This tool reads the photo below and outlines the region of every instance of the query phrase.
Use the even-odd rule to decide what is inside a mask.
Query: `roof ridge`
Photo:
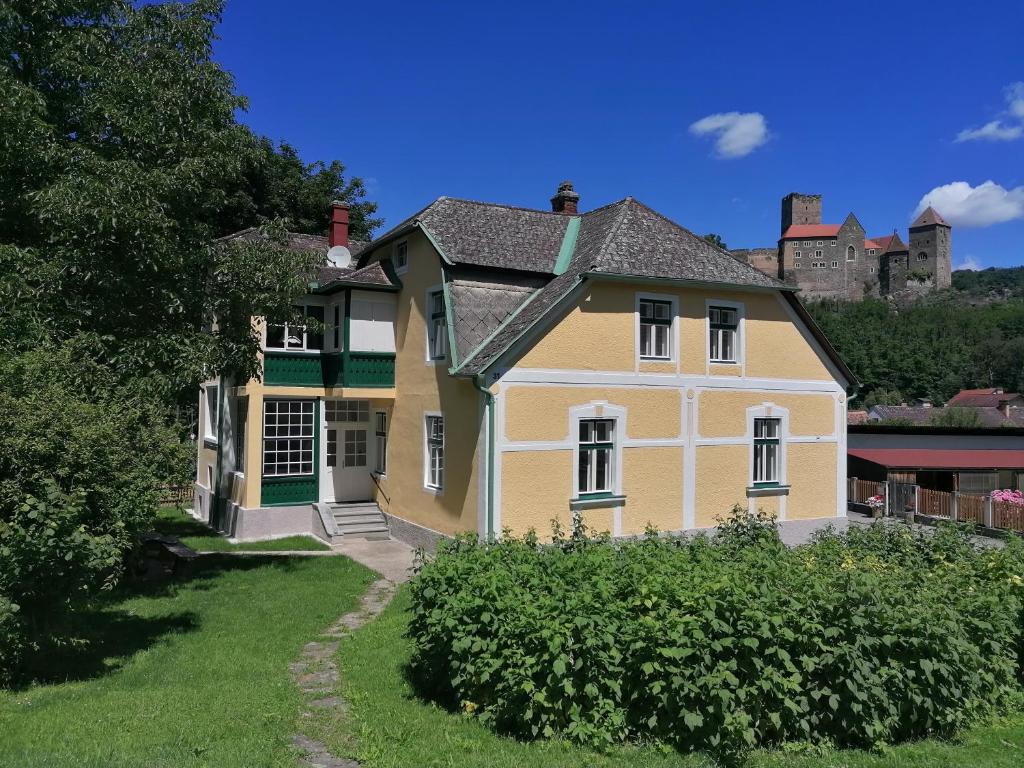
[[[636,202],[631,196],[627,196],[615,204],[621,205],[621,209],[614,224],[609,230],[596,253],[595,264],[599,263],[609,243],[622,225],[625,215],[629,208],[630,204]],[[581,278],[578,275],[576,279],[578,282]]]
[[[561,217],[568,217],[565,213],[510,204],[482,201],[465,198],[458,198],[445,196],[437,199],[442,200],[496,208],[502,208],[510,210],[515,210]]]

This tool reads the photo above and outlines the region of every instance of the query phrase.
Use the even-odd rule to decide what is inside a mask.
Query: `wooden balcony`
[[[331,388],[393,388],[395,384],[395,352],[344,351],[339,353],[300,353],[267,351],[264,356],[264,384],[271,386],[301,386]]]

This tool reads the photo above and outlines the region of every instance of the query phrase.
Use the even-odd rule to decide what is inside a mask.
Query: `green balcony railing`
[[[388,352],[345,351],[340,353],[312,353],[266,352],[264,356],[264,384],[275,386],[346,387],[384,388],[395,386],[395,354]]]

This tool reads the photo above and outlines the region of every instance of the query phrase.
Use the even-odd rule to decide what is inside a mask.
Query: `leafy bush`
[[[97,591],[114,585],[123,552],[132,545],[134,535],[151,522],[158,503],[157,484],[188,471],[188,453],[167,421],[164,408],[143,382],[121,385],[106,367],[90,360],[87,346],[70,342],[0,360],[0,409],[5,415],[5,429],[0,431],[0,683],[15,671],[15,660],[28,659],[46,643],[73,641],[67,621],[71,609]]]
[[[808,546],[790,549],[781,544],[771,523],[734,514],[716,538],[671,539],[651,534],[639,541],[613,542],[577,531],[543,546],[532,536],[485,544],[465,536],[445,545],[420,571],[412,586],[413,612],[409,633],[415,645],[411,671],[424,693],[481,718],[498,729],[525,738],[558,736],[599,747],[619,742],[656,740],[683,750],[704,750],[728,760],[755,746],[800,741],[866,746],[954,731],[972,719],[999,710],[1019,691],[1023,547],[978,551],[956,530],[932,536],[889,525],[822,535]]]

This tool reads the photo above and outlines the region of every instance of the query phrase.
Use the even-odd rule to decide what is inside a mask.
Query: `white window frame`
[[[627,408],[609,404],[605,401],[593,401],[588,404],[573,407],[569,409],[569,433],[573,449],[572,473],[568,483],[570,503],[575,508],[591,505],[604,506],[623,500],[623,445],[627,436]],[[593,419],[607,419],[614,420],[611,476],[612,484],[610,495],[580,498],[578,494],[579,458],[579,422]]]
[[[816,244],[819,248],[820,247],[824,245],[823,241],[820,240],[816,242]]]
[[[679,322],[678,297],[668,294],[644,293],[637,293],[635,297],[634,323],[635,327],[634,340],[637,361],[643,363],[675,363],[678,359],[678,345]],[[642,355],[641,340],[641,330],[640,305],[642,301],[649,301],[669,303],[670,316],[668,346],[668,357],[651,357]]]
[[[836,260],[831,261],[831,267],[834,268],[839,268],[840,264],[840,262]]]
[[[264,351],[294,353],[320,353],[326,350],[330,329],[328,313],[328,308],[323,301],[305,299],[295,305],[302,307],[304,316],[308,315],[308,307],[318,307],[323,313],[323,329],[321,333],[321,342],[319,348],[310,348],[309,343],[310,336],[305,325],[300,326],[301,330],[301,346],[288,346],[290,323],[274,323],[267,321],[263,322],[262,335],[262,347]],[[283,335],[285,346],[281,347],[268,347],[268,340],[270,327],[283,327]]]
[[[870,249],[868,249],[868,255],[875,255],[876,251],[876,249],[872,248]]]
[[[425,360],[428,365],[434,365],[446,363],[450,355],[447,321],[447,304],[442,285],[436,285],[427,289],[425,296],[424,312],[425,332]],[[439,357],[434,355],[434,345],[435,341],[433,309],[433,296],[441,294],[444,310],[441,339],[444,349],[444,355]]]
[[[806,248],[808,248],[812,246],[812,241],[803,241],[803,246]]]
[[[794,258],[801,258],[801,251],[794,251]]]
[[[260,448],[261,454],[260,459],[261,477],[310,477],[315,475],[317,467],[318,458],[316,454],[316,433],[320,427],[317,416],[318,409],[314,400],[307,398],[272,397],[264,399],[263,403]],[[267,440],[298,441],[309,441],[310,470],[306,472],[292,472],[267,474],[266,451]],[[307,403],[311,405],[311,420],[310,432],[309,436],[297,435],[268,435],[267,405],[271,403],[290,403],[302,403],[303,407],[298,413],[304,417],[303,409]],[[292,447],[288,446],[284,451],[277,450],[278,453],[289,453]],[[287,467],[292,463],[290,458],[284,462]],[[277,423],[274,427],[285,426]],[[300,454],[303,450],[300,445],[299,450]],[[299,465],[303,464],[300,457]]]
[[[777,490],[785,490],[789,488],[787,466],[788,443],[790,435],[789,428],[789,410],[766,401],[760,405],[746,408],[746,438],[748,446],[748,491]],[[755,460],[755,440],[754,425],[756,419],[779,419],[779,451],[778,478],[776,482],[771,484],[761,483],[755,484],[754,476]]]
[[[818,258],[822,258],[823,256],[823,251],[820,249],[816,249],[814,253],[815,257]],[[820,241],[818,245],[821,245]]]
[[[444,489],[445,464],[446,460],[447,428],[443,412],[429,411],[423,413],[423,465],[424,469],[423,480],[423,486],[425,490],[436,495],[442,494]],[[437,441],[430,438],[430,423],[433,418],[441,419],[442,433],[440,444],[440,475],[438,484],[432,484],[432,464],[430,450],[432,444],[437,446]]]
[[[745,360],[745,305],[739,302],[717,299],[706,299],[704,316],[705,322],[705,359],[709,365],[743,365]],[[710,309],[718,307],[732,309],[736,312],[737,322],[733,347],[735,360],[711,359],[711,330]]]
[[[218,444],[219,440],[219,383],[211,382],[203,386],[203,401],[202,439],[204,443]],[[211,394],[213,402],[211,407]]]
[[[831,246],[834,247],[837,245],[837,240],[833,239],[830,243]]]
[[[375,446],[374,473],[379,477],[387,477],[388,415],[387,411],[381,410],[376,410],[373,416],[373,425],[375,441]]]
[[[404,274],[408,269],[408,240],[395,241],[393,248],[392,259],[396,274]],[[404,256],[404,263],[399,264],[399,255]]]

